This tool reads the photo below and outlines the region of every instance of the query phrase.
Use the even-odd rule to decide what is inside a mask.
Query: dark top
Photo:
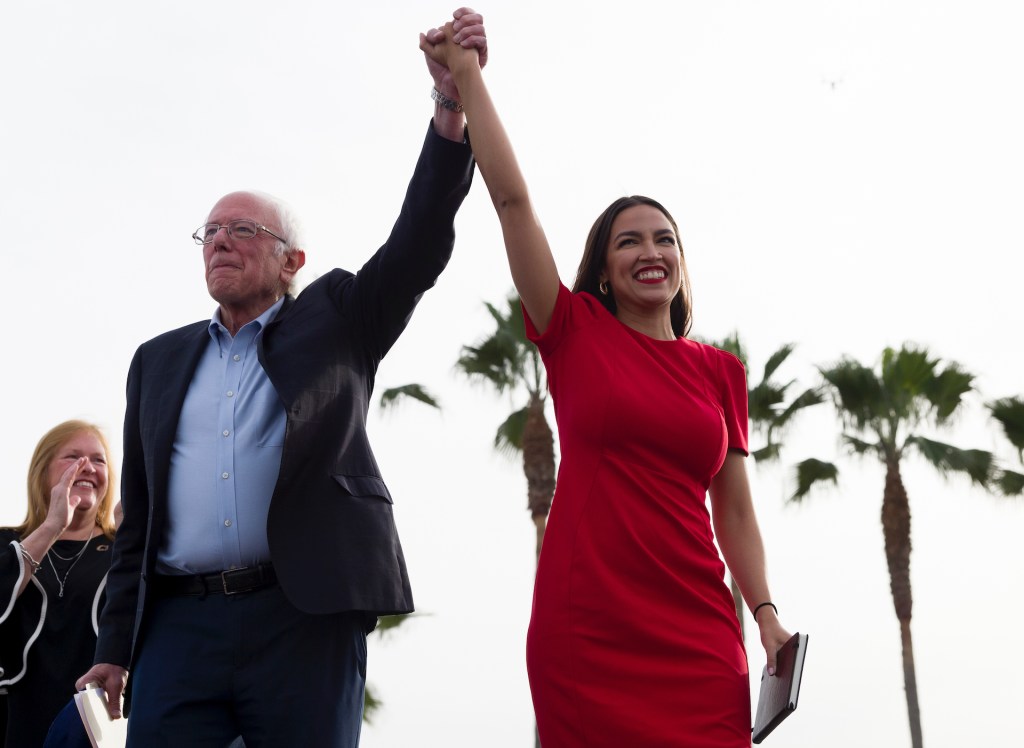
[[[83,547],[82,541],[59,540],[41,561],[41,567],[20,596],[15,598],[15,592],[27,568],[14,542],[19,537],[12,529],[0,528],[0,689],[6,688],[8,717],[5,748],[40,748],[52,721],[73,696],[76,680],[90,668],[97,637],[98,612],[103,603],[106,575],[110,565],[112,542],[104,536],[94,537],[81,557],[73,564],[56,556],[72,559]],[[64,596],[60,597],[60,585],[54,571],[64,583]]]

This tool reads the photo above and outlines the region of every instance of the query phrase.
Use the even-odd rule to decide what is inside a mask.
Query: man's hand
[[[122,716],[121,699],[127,681],[128,673],[126,669],[116,665],[102,663],[93,666],[89,671],[78,679],[75,685],[77,690],[84,690],[88,684],[96,684],[104,690],[106,699],[106,707],[111,719],[117,719]]]
[[[453,13],[453,21],[420,35],[420,47],[424,52],[428,68],[436,88],[450,98],[458,98],[457,92],[444,56],[432,49],[442,45],[446,39],[445,27],[449,27],[455,42],[465,49],[476,49],[481,69],[486,63],[488,55],[487,40],[483,23],[483,16],[468,8],[460,8]]]

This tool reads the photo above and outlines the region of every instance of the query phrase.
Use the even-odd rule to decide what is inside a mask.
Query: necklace
[[[63,598],[64,594],[65,584],[74,566],[84,554],[88,547],[91,540],[95,533],[95,525],[89,537],[84,543],[80,551],[74,556],[67,558],[59,555],[51,548],[46,555],[59,587],[59,598]],[[56,568],[49,553],[64,561],[72,561],[64,575],[62,580],[58,574]]]
[[[59,560],[66,562],[76,560],[78,556],[82,554],[82,549],[77,554],[67,557],[63,556],[56,552],[55,546],[50,549],[49,553],[50,553]],[[95,534],[95,527],[94,525],[91,536],[85,541],[86,546]]]

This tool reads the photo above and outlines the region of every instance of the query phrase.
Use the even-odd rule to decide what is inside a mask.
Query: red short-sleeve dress
[[[729,448],[747,452],[747,390],[743,366],[733,355],[687,339],[656,341],[620,323],[588,293],[573,294],[562,285],[550,325],[541,336],[527,318],[527,330],[545,362],[557,425],[561,455],[556,490],[537,572],[527,647],[528,670],[540,739],[544,748],[652,748],[656,747],[729,748],[751,745],[751,717],[747,660],[732,597],[724,579],[724,570],[713,536],[705,495]]]

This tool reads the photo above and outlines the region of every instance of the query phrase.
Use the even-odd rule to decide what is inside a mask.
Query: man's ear
[[[286,252],[284,262],[282,266],[282,274],[286,281],[290,281],[294,276],[305,264],[305,254],[303,250],[299,249],[294,249]]]

